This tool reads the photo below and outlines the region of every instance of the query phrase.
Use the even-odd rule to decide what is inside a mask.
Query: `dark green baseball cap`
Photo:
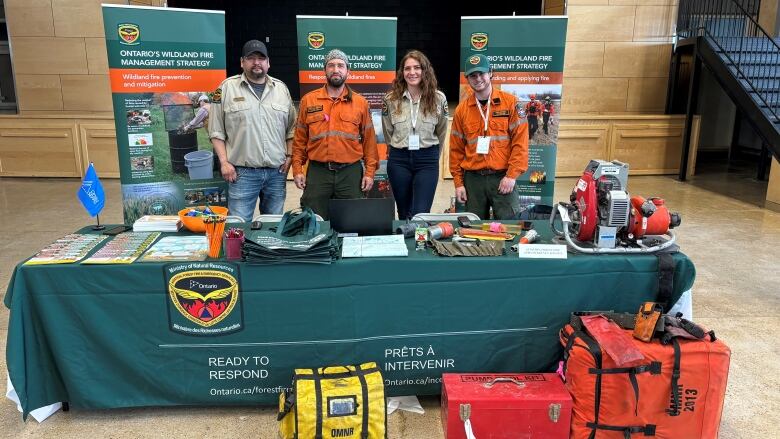
[[[464,70],[464,74],[467,76],[474,72],[479,72],[486,73],[490,71],[490,64],[486,56],[481,54],[469,56],[466,60]]]

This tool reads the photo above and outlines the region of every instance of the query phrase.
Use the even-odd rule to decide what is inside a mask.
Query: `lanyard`
[[[484,122],[484,135],[487,135],[488,127],[488,123],[490,112],[491,100],[489,96],[488,101],[486,112],[483,112],[481,105],[475,94],[475,101],[481,116]]]
[[[410,108],[411,119],[412,133],[416,132],[416,124],[418,119],[419,111],[419,100],[418,102],[418,106],[416,112],[415,109],[415,105],[410,92],[409,92]]]

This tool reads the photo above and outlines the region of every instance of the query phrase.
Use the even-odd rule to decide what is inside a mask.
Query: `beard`
[[[255,82],[256,82],[265,78],[266,74],[265,70],[260,69],[259,71],[255,71],[251,69],[248,69],[244,71],[244,72],[247,77]]]
[[[336,88],[340,87],[345,83],[346,79],[346,78],[341,76],[337,77],[333,75],[325,77],[327,78],[327,80],[328,84],[332,87]]]

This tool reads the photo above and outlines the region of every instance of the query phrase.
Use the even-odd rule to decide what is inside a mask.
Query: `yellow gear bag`
[[[386,438],[386,407],[383,377],[380,370],[373,361],[359,365],[335,366],[312,369],[295,369],[292,384],[292,391],[283,391],[279,397],[279,410],[277,418],[280,422],[280,430],[282,439],[329,439],[334,438],[377,439]]]

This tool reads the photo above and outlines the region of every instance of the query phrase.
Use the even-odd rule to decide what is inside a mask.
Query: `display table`
[[[126,265],[68,265],[16,266],[4,300],[10,311],[7,346],[8,372],[26,413],[42,406],[65,400],[75,407],[92,409],[142,406],[260,404],[276,404],[278,392],[290,385],[293,368],[376,361],[384,371],[388,395],[438,394],[442,372],[531,372],[555,370],[561,352],[557,334],[574,310],[636,311],[641,303],[656,298],[658,273],[656,256],[591,256],[570,254],[567,260],[521,260],[511,251],[504,257],[470,258],[444,258],[416,250],[410,239],[408,258],[343,259],[329,265],[288,264],[273,266],[236,265],[241,292],[230,318],[240,323],[228,334],[185,334],[173,329],[176,310],[171,303],[164,263],[137,263]],[[672,302],[693,285],[695,266],[685,255],[677,253]],[[535,225],[547,237],[545,221]]]

